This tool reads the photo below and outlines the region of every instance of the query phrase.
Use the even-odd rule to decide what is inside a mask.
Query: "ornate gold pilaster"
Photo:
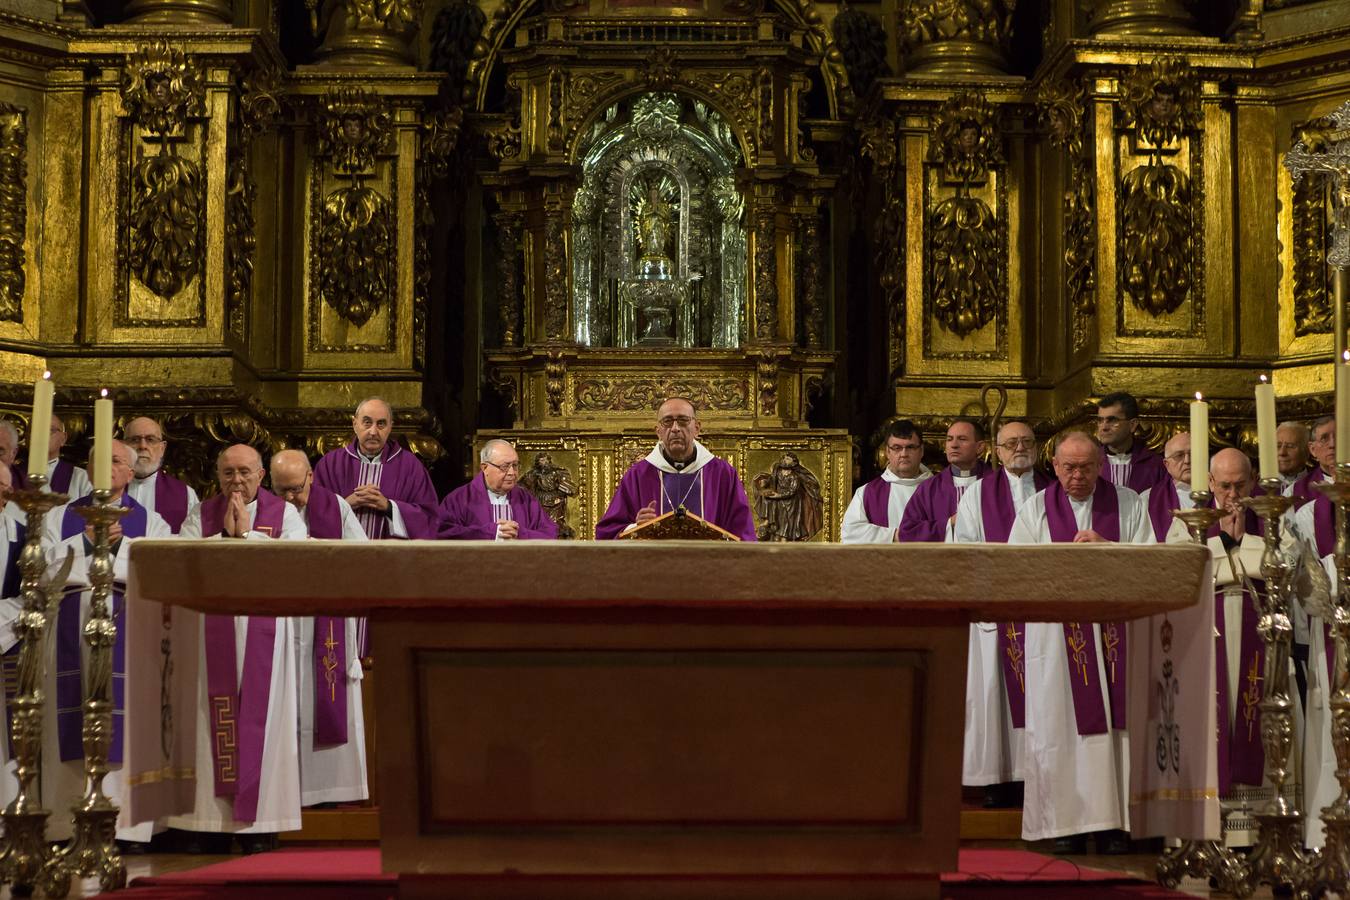
[[[963,75],[998,74],[1007,70],[1006,54],[1016,0],[991,0],[980,6],[951,4],[942,0],[901,0],[899,15],[899,39],[903,46],[905,64],[910,74],[936,75],[959,74]]]
[[[769,343],[777,341],[779,336],[778,252],[777,203],[776,191],[771,185],[757,185],[754,215],[754,249],[752,258],[754,277],[754,338],[756,342]]]
[[[26,153],[28,133],[26,107],[0,101],[0,321],[23,322],[23,301],[26,278],[25,270],[26,256],[25,248],[28,199]]]
[[[1163,35],[1198,35],[1194,17],[1181,0],[1098,0],[1089,9],[1087,19],[1089,31],[1092,35],[1121,35],[1140,36]]]
[[[1053,147],[1062,150],[1067,160],[1066,184],[1062,194],[1062,281],[1071,318],[1069,329],[1072,347],[1075,352],[1087,349],[1095,335],[1096,291],[1096,250],[1094,172],[1092,122],[1087,113],[1087,93],[1082,83],[1066,79],[1043,86],[1039,102],[1039,121]]]
[[[323,37],[323,43],[318,52],[322,65],[338,67],[410,66],[415,64],[414,41],[420,25],[423,5],[422,0],[385,0],[379,3],[371,3],[364,0],[306,0],[312,12],[312,23],[315,33]]]
[[[125,24],[141,25],[196,26],[207,25],[228,26],[232,24],[233,16],[230,0],[132,0],[125,7]]]

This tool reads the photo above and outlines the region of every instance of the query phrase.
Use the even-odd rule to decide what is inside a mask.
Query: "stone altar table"
[[[142,601],[235,614],[369,614],[382,685],[376,706],[383,866],[400,874],[401,896],[473,898],[936,898],[939,872],[956,868],[967,637],[969,621],[1127,619],[1187,607],[1201,596],[1209,561],[1207,549],[1190,545],[778,545],[692,543],[256,542],[146,540],[131,550],[132,579]]]

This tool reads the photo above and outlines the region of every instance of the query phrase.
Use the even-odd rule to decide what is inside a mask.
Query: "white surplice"
[[[157,471],[144,478],[133,478],[126,489],[130,496],[151,512],[156,512],[156,483],[161,472]],[[187,502],[186,511],[190,513],[198,506],[198,496],[196,492],[190,485],[186,485],[187,495]]]
[[[295,674],[295,630],[292,618],[277,616],[256,818],[251,824],[233,818],[233,798],[215,796],[214,764],[206,666],[203,661],[198,670],[194,809],[189,815],[168,817],[166,827],[197,831],[241,833],[273,833],[301,828],[301,804],[297,724],[299,715]],[[304,540],[308,534],[297,509],[286,503],[280,540]],[[244,663],[249,616],[235,616],[234,621],[236,645],[236,664],[241,677]],[[179,534],[183,537],[201,537],[201,505],[190,512]],[[247,539],[272,539],[263,533],[252,529],[258,507],[256,500],[245,506],[250,527]],[[205,661],[204,616],[198,624],[198,654]]]
[[[999,646],[998,623],[971,623],[968,650],[964,748],[962,785],[983,786],[1023,780],[1024,730],[1013,727]],[[965,491],[958,505],[951,540],[961,543],[985,543],[981,489]],[[1020,476],[1014,475],[1005,468],[987,477],[1002,477],[1008,480],[1015,512],[1037,491],[1033,473],[1029,471]]]
[[[1026,627],[1026,724],[1024,770],[1023,840],[1040,840],[1096,831],[1129,828],[1128,803],[1129,769],[1128,737],[1124,730],[1108,729],[1107,733],[1083,736],[1077,731],[1063,627],[1058,623],[1028,623]],[[1151,522],[1139,495],[1126,487],[1114,486],[1118,500],[1121,543],[1155,544]],[[1052,544],[1045,509],[1044,491],[1024,502],[1009,536],[1009,544]],[[1105,660],[1101,648],[1101,626],[1092,624],[1103,704],[1110,711]],[[1069,501],[1079,530],[1091,529],[1092,500]]]
[[[906,506],[919,485],[934,474],[925,466],[921,466],[919,474],[911,479],[897,476],[888,469],[883,470],[881,477],[889,486],[887,527],[872,525],[867,516],[864,501],[865,485],[855,491],[841,523],[841,543],[893,543]]]
[[[11,502],[0,508],[0,585],[4,585],[9,578],[9,552],[11,544],[18,540],[18,530],[23,524],[24,516],[21,510]],[[14,775],[15,765],[10,758],[7,715],[0,711],[0,808],[7,807],[17,794],[18,785]],[[17,590],[13,596],[0,596],[0,654],[9,651],[17,642],[14,632],[14,625],[22,609],[22,601]],[[18,566],[18,558],[16,554],[13,565]]]
[[[357,655],[358,619],[349,617],[339,620],[343,625],[346,651],[351,657],[344,679],[347,702],[347,743],[339,745],[314,747],[314,665],[313,661],[315,620],[312,616],[295,618],[295,656],[299,711],[299,735],[301,801],[303,806],[332,802],[352,802],[369,798],[361,685],[362,676],[361,661]],[[344,540],[363,541],[369,539],[357,517],[342,496],[338,498]],[[307,509],[300,514],[307,521]]]
[[[55,635],[60,623],[60,612],[48,624],[51,652],[48,657],[44,680],[47,701],[44,705],[43,722],[41,794],[43,803],[54,814],[48,819],[47,837],[63,841],[71,836],[70,810],[84,794],[84,759],[61,761],[57,725]],[[64,505],[52,511],[46,519],[48,571],[54,575],[69,551],[74,561],[62,592],[81,589],[79,608],[81,636],[91,613],[91,590],[87,573],[93,555],[87,552],[83,531],[62,541],[61,530],[66,509]],[[155,822],[131,822],[125,801],[125,785],[121,763],[111,764],[103,782],[103,791],[120,809],[116,832],[117,840],[148,842],[155,831]],[[135,539],[120,540],[114,559],[114,583],[125,587],[130,548]],[[157,514],[147,512],[145,537],[155,539],[173,537],[170,526]],[[123,760],[132,728],[145,727],[128,703],[123,716]],[[81,667],[87,672],[89,648],[81,638]],[[159,728],[158,711],[151,711],[149,727]]]
[[[1334,688],[1329,675],[1324,620],[1314,614],[1309,621],[1310,634],[1314,636],[1309,645],[1305,723],[1302,745],[1303,763],[1305,844],[1311,848],[1321,848],[1326,844],[1320,811],[1333,803],[1339,794],[1339,784],[1335,777],[1337,765],[1331,736],[1332,714],[1330,703]],[[1337,577],[1333,552],[1321,560],[1334,587]],[[1307,503],[1301,508],[1311,511],[1314,503]]]

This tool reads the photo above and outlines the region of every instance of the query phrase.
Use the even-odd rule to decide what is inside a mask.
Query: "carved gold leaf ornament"
[[[1198,77],[1184,59],[1160,56],[1146,66],[1134,67],[1121,82],[1120,120],[1123,127],[1134,130],[1142,142],[1159,149],[1198,129],[1200,118]]]
[[[164,40],[140,48],[128,57],[122,74],[121,93],[123,107],[134,121],[142,128],[161,137],[180,132],[185,128],[188,117],[202,114],[204,87],[199,68],[189,60],[183,51],[169,46]]]
[[[577,380],[574,394],[577,411],[626,411],[655,410],[670,396],[688,397],[697,408],[724,411],[744,410],[749,408],[749,388],[745,380],[733,378],[694,379],[688,378],[615,378],[590,377]]]
[[[989,170],[1005,163],[994,110],[983,96],[968,92],[950,97],[939,110],[936,116],[928,159],[941,167],[945,178],[950,182],[968,184],[983,180]]]
[[[921,44],[958,39],[1005,46],[1010,35],[1016,0],[902,0],[899,14],[901,27],[901,35],[906,47],[911,48]]]
[[[324,202],[318,252],[323,256],[320,268],[319,289],[324,301],[346,319],[359,327],[367,322],[390,297],[392,286],[392,216],[388,200],[376,191],[365,187],[346,187],[330,193]]]
[[[25,240],[27,213],[26,166],[27,110],[23,107],[0,101],[0,321],[23,322],[22,302],[25,289]]]
[[[1088,151],[1085,122],[1086,92],[1082,84],[1065,80],[1047,83],[1042,90],[1038,106],[1039,125],[1047,134],[1051,144],[1065,151],[1069,164],[1069,184],[1063,195],[1064,262],[1064,278],[1073,315],[1072,327],[1073,347],[1077,350],[1087,345],[1096,308],[1095,285],[1095,201],[1093,161]]]
[[[202,201],[200,170],[194,162],[175,156],[162,154],[141,160],[132,170],[132,184],[128,257],[133,272],[142,283],[161,297],[172,297],[186,287],[197,274],[201,259]]]
[[[377,156],[388,152],[392,129],[391,114],[377,94],[357,88],[346,87],[329,91],[322,100],[317,137],[318,156],[330,158],[336,171],[352,175],[367,172],[373,168]]]

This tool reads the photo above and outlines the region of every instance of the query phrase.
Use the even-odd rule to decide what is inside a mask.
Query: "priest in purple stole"
[[[42,797],[54,809],[67,809],[79,800],[84,790],[83,711],[83,666],[88,649],[82,633],[90,614],[91,587],[88,569],[93,558],[92,529],[77,509],[91,505],[93,497],[86,495],[54,511],[47,519],[47,559],[53,569],[70,553],[73,561],[54,623],[55,661],[47,670],[49,702],[43,736]],[[126,704],[126,658],[127,610],[125,592],[130,544],[138,538],[169,538],[173,533],[161,517],[142,508],[125,490],[132,477],[133,449],[119,441],[112,442],[111,501],[130,510],[110,531],[114,578],[110,612],[117,631],[113,649],[111,695],[113,705],[112,738],[108,752],[109,771],[103,783],[106,794],[123,809],[117,827],[118,840],[149,842],[154,822],[132,822],[123,801],[126,787],[122,765],[128,729],[132,727],[159,729],[159,715],[153,714],[138,723]],[[61,840],[70,836],[70,817],[54,816],[49,821],[47,836]]]
[[[1059,852],[1082,852],[1088,832],[1111,832],[1098,842],[1098,852],[1128,852],[1128,840],[1121,832],[1128,829],[1128,742],[1125,727],[1125,632],[1121,623],[1028,623],[1026,626],[1026,751],[1024,766],[1023,840],[1055,839]],[[1061,434],[1053,456],[1057,480],[1024,503],[1009,534],[1009,544],[1104,542],[1155,543],[1143,500],[1130,489],[1112,485],[1100,478],[1102,463],[1099,447],[1083,432],[1072,431]]]
[[[1164,448],[1164,465],[1169,477],[1149,488],[1141,495],[1147,507],[1156,542],[1164,542],[1178,521],[1172,513],[1176,510],[1190,509],[1194,505],[1191,499],[1191,458],[1190,454],[1191,438],[1189,432],[1179,432],[1167,441]]]
[[[712,454],[697,439],[701,428],[694,405],[686,398],[672,397],[663,402],[658,411],[656,429],[658,443],[645,458],[637,461],[624,474],[607,510],[596,526],[596,539],[613,539],[629,529],[681,507],[747,541],[756,540],[753,517],[744,488],[734,468]]]
[[[557,526],[531,492],[518,485],[520,466],[518,454],[512,445],[504,439],[488,440],[480,452],[480,473],[471,482],[454,490],[442,501],[439,511],[438,535],[441,539],[460,540],[504,540],[557,539]]]
[[[349,445],[327,452],[314,469],[314,483],[343,497],[356,513],[365,533],[372,539],[394,538],[425,539],[435,537],[437,496],[425,466],[411,453],[390,438],[393,422],[392,408],[381,398],[369,398],[358,405],[353,420],[354,439]]]
[[[1313,487],[1316,483],[1328,479],[1334,479],[1336,448],[1335,432],[1337,423],[1333,416],[1323,416],[1313,422],[1309,444],[1309,451],[1316,465],[1297,479],[1291,491],[1291,495],[1300,509],[1305,504],[1323,496]]]
[[[896,541],[905,508],[920,484],[932,476],[932,472],[922,463],[923,453],[922,434],[910,420],[900,419],[891,422],[885,431],[884,448],[887,466],[879,477],[870,481],[855,492],[841,523],[841,543],[890,543]]]
[[[124,426],[123,439],[135,452],[134,477],[128,488],[129,494],[148,510],[159,513],[169,525],[175,534],[179,532],[188,514],[199,503],[195,489],[165,472],[162,467],[168,441],[161,426],[156,420],[146,417],[135,417]]]
[[[1295,421],[1281,422],[1276,431],[1277,465],[1279,478],[1281,482],[1281,492],[1284,496],[1292,497],[1297,483],[1310,472],[1308,468],[1311,446],[1310,431],[1306,423]],[[1258,479],[1270,477],[1270,473],[1259,474]]]
[[[361,687],[363,675],[361,659],[357,652],[358,618],[324,616],[294,617],[299,712],[299,744],[302,805],[360,801],[369,797]],[[342,497],[314,485],[309,460],[301,450],[285,450],[272,455],[269,466],[273,491],[290,503],[304,518],[310,539],[364,541],[368,539],[350,507]]]
[[[1139,412],[1138,403],[1132,395],[1124,392],[1107,394],[1098,402],[1097,419],[1097,438],[1101,445],[1102,477],[1111,483],[1127,487],[1141,495],[1147,490],[1168,477],[1161,456],[1147,447],[1136,435]]]
[[[953,421],[947,431],[945,442],[946,468],[919,486],[905,509],[896,540],[903,542],[944,542],[954,524],[957,506],[963,494],[991,469],[979,458],[985,449],[985,434],[982,424],[972,419],[960,418]]]
[[[168,818],[168,826],[192,831],[244,833],[245,850],[263,849],[273,833],[300,828],[300,797],[297,728],[298,716],[292,619],[257,616],[203,615],[196,759],[197,782],[192,814]],[[263,475],[262,459],[253,447],[237,444],[225,449],[216,460],[220,494],[201,503],[185,520],[181,536],[212,539],[304,540],[307,532],[297,509],[260,486]]]
[[[92,488],[87,472],[67,461],[60,458],[60,452],[66,443],[67,435],[63,421],[59,415],[52,415],[49,439],[47,470],[48,483],[43,489],[52,493],[67,494],[72,501],[89,494]]]
[[[18,562],[26,537],[26,531],[21,512],[8,502],[13,486],[13,475],[8,465],[0,464],[0,676],[4,689],[5,715],[0,720],[4,727],[4,739],[0,741],[0,805],[8,805],[17,792],[17,785],[12,774],[13,768],[9,763],[13,755],[9,744],[10,724],[10,704],[17,679],[18,645],[13,626],[22,610],[20,593],[21,575]]]
[[[972,623],[968,657],[963,775],[962,785],[986,787],[986,807],[1016,805],[1016,783],[1022,780],[1025,716],[1025,622]],[[1035,468],[1037,443],[1033,430],[1023,422],[1008,422],[999,429],[995,448],[1001,466],[965,492],[958,506],[952,540],[967,543],[1005,543],[1020,506],[1050,483],[1049,477]]]

